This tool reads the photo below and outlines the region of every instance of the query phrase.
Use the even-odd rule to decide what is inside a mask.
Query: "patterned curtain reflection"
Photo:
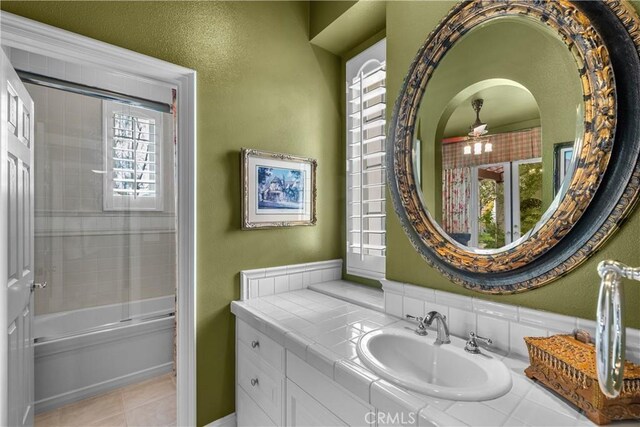
[[[442,157],[443,169],[450,169],[473,166],[485,165],[534,158],[542,157],[541,132],[541,127],[535,127],[530,129],[490,135],[483,140],[483,142],[491,142],[493,146],[493,151],[479,155],[465,155],[463,150],[466,143],[466,137],[460,137],[450,138],[443,140],[442,149]]]
[[[470,219],[471,177],[471,168],[467,167],[462,168],[446,169],[443,172],[443,228],[450,236],[462,243],[468,241],[470,234]]]

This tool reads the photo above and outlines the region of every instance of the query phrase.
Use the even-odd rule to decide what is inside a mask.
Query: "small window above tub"
[[[105,170],[104,187],[104,211],[158,211],[163,210],[161,158],[162,128],[162,116],[159,112],[111,101],[103,101]]]

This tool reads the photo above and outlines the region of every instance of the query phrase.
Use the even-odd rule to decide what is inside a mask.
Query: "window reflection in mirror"
[[[571,159],[576,139],[580,141],[576,125],[583,126],[582,91],[578,69],[574,57],[557,35],[539,23],[523,18],[507,18],[494,20],[473,29],[453,45],[435,71],[427,86],[421,105],[414,137],[421,142],[419,152],[414,152],[423,200],[432,217],[453,241],[468,247],[489,250],[498,250],[517,243],[539,224],[553,211],[572,172]]]

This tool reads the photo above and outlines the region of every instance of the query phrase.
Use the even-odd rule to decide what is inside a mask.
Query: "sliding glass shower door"
[[[36,84],[26,84],[37,108],[35,135],[35,246],[36,281],[49,283],[47,287],[36,292],[35,303],[37,341],[45,341],[173,312],[176,283],[176,216],[174,120],[169,106],[145,107],[114,99],[106,100],[99,97]]]

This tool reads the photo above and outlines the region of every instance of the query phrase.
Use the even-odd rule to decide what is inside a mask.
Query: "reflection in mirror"
[[[423,201],[432,217],[452,240],[466,247],[491,250],[513,246],[555,209],[571,176],[573,149],[579,149],[580,131],[576,131],[576,119],[580,129],[584,126],[582,114],[582,91],[578,68],[572,54],[558,36],[541,24],[523,17],[495,19],[473,29],[453,45],[444,57],[427,85],[418,116],[414,148],[416,182],[420,183]]]

